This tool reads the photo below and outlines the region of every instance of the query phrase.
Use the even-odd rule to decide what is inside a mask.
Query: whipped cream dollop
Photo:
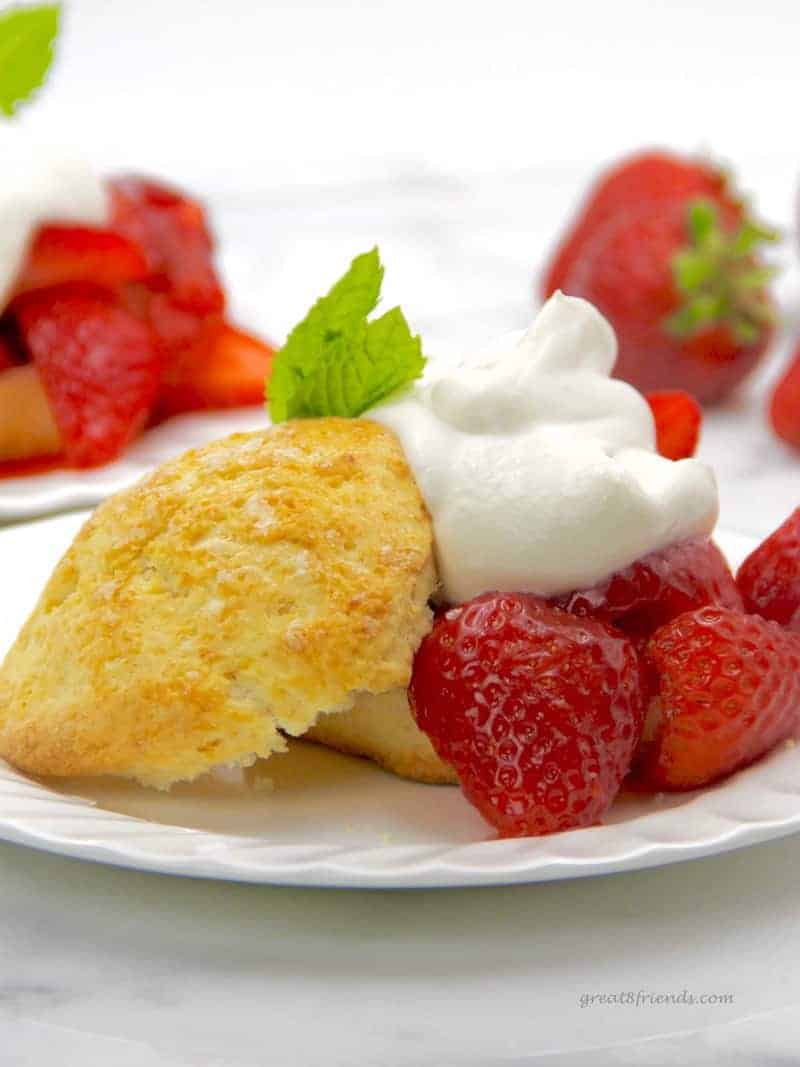
[[[15,127],[0,130],[0,307],[4,306],[14,281],[22,265],[31,236],[37,227],[48,220],[101,225],[107,220],[107,197],[102,183],[87,164],[69,150],[38,144],[29,140]]]
[[[446,368],[430,365],[426,378],[411,391],[372,410],[368,416],[397,432],[432,518],[443,598],[456,604],[488,591],[528,592],[549,596],[590,587],[642,556],[677,542],[711,533],[718,515],[718,495],[713,471],[698,460],[669,461],[656,453],[654,420],[645,398],[629,385],[610,377],[617,351],[615,332],[589,302],[555,293],[526,332],[509,336],[486,357]]]

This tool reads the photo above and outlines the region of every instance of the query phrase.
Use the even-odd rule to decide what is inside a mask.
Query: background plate
[[[670,797],[621,797],[603,826],[536,839],[496,840],[455,788],[426,786],[402,781],[365,762],[297,741],[289,753],[260,766],[270,775],[245,784],[210,780],[176,788],[169,795],[110,780],[66,781],[55,786],[28,779],[0,761],[0,838],[67,855],[145,870],[230,880],[310,886],[396,888],[471,886],[532,882],[629,870],[704,856],[788,834],[800,828],[800,750],[786,744],[767,759],[712,789]],[[0,586],[4,591],[0,633],[0,654],[4,654],[31,608],[51,569],[87,515],[64,516],[0,531]],[[720,533],[718,540],[735,564],[754,546],[750,538]]]
[[[262,406],[231,411],[186,415],[173,418],[140,437],[118,461],[92,470],[73,471],[66,469],[20,477],[0,478],[0,524],[27,520],[58,512],[95,505],[107,497],[133,483],[161,463],[189,449],[216,439],[230,433],[263,428],[269,423]]]

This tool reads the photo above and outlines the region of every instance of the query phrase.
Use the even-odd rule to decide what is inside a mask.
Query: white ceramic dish
[[[264,428],[268,423],[264,408],[257,407],[224,412],[195,414],[176,417],[147,432],[130,447],[118,461],[99,468],[86,471],[59,470],[27,476],[0,479],[0,525],[37,518],[46,515],[95,505],[110,495],[133,483],[162,462],[188,449],[216,439],[229,433]]]
[[[328,887],[413,888],[524,883],[629,870],[705,856],[800,831],[800,748],[784,746],[764,761],[710,790],[666,798],[620,798],[605,826],[536,839],[498,841],[455,788],[424,786],[401,781],[368,763],[298,742],[291,752],[264,765],[272,782],[258,789],[210,782],[177,788],[170,795],[112,781],[72,781],[53,786],[29,779],[0,762],[0,838],[66,855],[145,870],[229,880]],[[9,647],[52,568],[86,516],[73,514],[0,531],[0,587],[4,595],[0,618],[0,655]],[[718,540],[735,563],[752,547],[751,539],[721,534]]]

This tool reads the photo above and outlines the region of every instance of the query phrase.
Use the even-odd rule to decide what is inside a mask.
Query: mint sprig
[[[274,424],[293,418],[330,416],[356,417],[421,375],[425,365],[420,338],[413,335],[401,310],[397,306],[371,322],[368,317],[378,304],[384,271],[377,248],[355,258],[346,273],[291,332],[286,343],[276,356],[268,386],[269,413]]]
[[[60,4],[46,4],[29,7],[16,7],[0,14],[0,110],[7,116],[12,117],[21,105],[44,83],[53,59],[53,47],[59,28],[61,9]]]

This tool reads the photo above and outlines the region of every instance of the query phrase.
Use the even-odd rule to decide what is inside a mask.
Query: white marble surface
[[[705,143],[734,162],[767,216],[793,229],[799,151],[779,113],[796,107],[799,12],[794,0],[679,2],[657,6],[626,0],[551,6],[516,0],[486,4],[380,0],[370,5],[301,0],[289,3],[72,0],[61,68],[29,125],[86,144],[103,165],[150,167],[210,191],[240,317],[278,339],[354,254],[379,242],[387,267],[386,301],[401,301],[431,350],[452,351],[524,324],[531,310],[531,279],[567,208],[599,159],[647,141],[690,147]],[[0,1067],[273,1067],[521,1067],[528,1064],[742,1064],[797,1062],[800,930],[797,896],[800,839],[793,838],[708,860],[630,875],[506,890],[370,894],[259,888],[189,881],[111,870],[0,844]],[[771,437],[762,418],[765,396],[787,350],[785,339],[751,388],[708,419],[702,452],[718,469],[726,526],[763,534],[800,501],[800,461]],[[581,994],[682,993],[733,995],[729,1004],[581,1005]],[[800,283],[794,266],[781,281],[781,294],[797,334]]]

